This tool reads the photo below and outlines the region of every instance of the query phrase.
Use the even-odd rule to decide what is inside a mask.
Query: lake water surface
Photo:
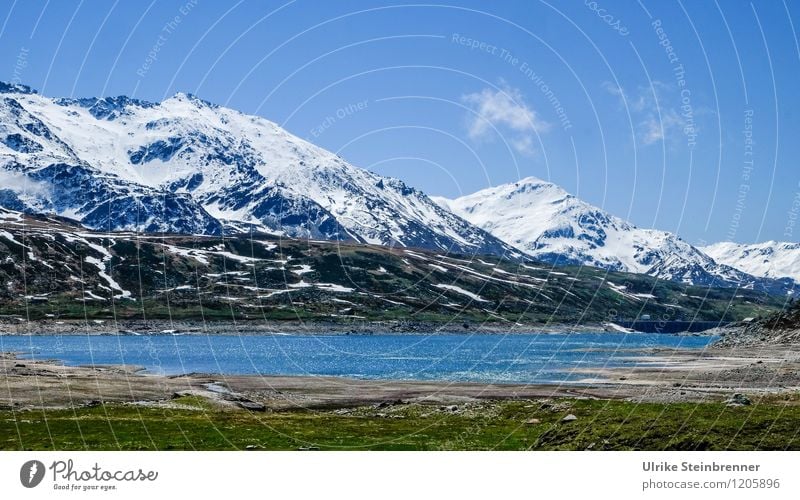
[[[693,337],[658,334],[604,334],[535,334],[491,335],[483,334],[389,335],[264,335],[230,336],[161,335],[139,336],[0,336],[0,352],[20,352],[22,357],[32,359],[58,359],[69,365],[129,364],[143,366],[148,372],[169,375],[195,372],[229,374],[293,375],[331,376],[372,379],[465,381],[507,383],[577,382],[588,375],[571,372],[576,368],[633,365],[632,357],[648,356],[648,349],[657,347],[700,349],[708,345],[715,337]]]

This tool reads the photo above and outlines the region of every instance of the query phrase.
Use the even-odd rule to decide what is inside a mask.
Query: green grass
[[[70,410],[0,411],[0,450],[233,450],[249,447],[271,450],[323,449],[374,450],[614,450],[646,449],[711,450],[800,449],[800,408],[796,400],[755,403],[751,406],[730,408],[720,403],[639,404],[621,401],[575,400],[488,402],[463,406],[456,411],[429,405],[403,404],[383,408],[365,407],[350,410],[294,411],[258,413],[218,408],[199,398],[179,398],[181,410],[113,404]],[[574,422],[562,423],[561,419],[570,412],[579,418]],[[530,419],[540,419],[539,424],[527,424]]]

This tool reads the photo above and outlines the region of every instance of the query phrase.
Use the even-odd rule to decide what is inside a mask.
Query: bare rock
[[[725,401],[727,406],[746,406],[751,405],[751,401],[746,395],[739,393],[735,393],[730,399]]]
[[[266,406],[260,403],[247,400],[249,401],[237,401],[238,406],[246,410],[254,412],[266,412]]]

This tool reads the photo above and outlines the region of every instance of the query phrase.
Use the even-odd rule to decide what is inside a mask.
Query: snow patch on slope
[[[722,242],[700,248],[718,262],[755,276],[774,278],[788,277],[800,283],[800,243],[767,241],[763,243],[753,244],[739,244],[731,242]]]

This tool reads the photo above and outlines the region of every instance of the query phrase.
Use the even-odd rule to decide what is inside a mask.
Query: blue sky
[[[800,72],[800,54],[794,26],[800,29],[800,7],[780,1],[756,2],[517,1],[491,3],[466,1],[423,5],[384,1],[213,2],[208,0],[150,1],[2,1],[0,9],[0,80],[23,82],[50,96],[130,95],[156,101],[180,91],[192,92],[208,100],[271,119],[300,136],[340,154],[358,166],[400,178],[430,194],[452,197],[532,175],[556,182],[586,200],[639,225],[674,231],[690,242],[800,240],[800,106],[797,83]]]

